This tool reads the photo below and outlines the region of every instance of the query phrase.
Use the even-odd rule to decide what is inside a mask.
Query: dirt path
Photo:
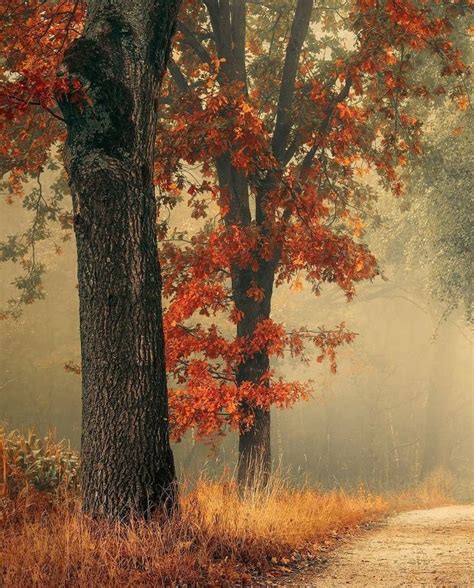
[[[308,573],[291,581],[291,585],[324,587],[341,586],[390,587],[411,586],[474,586],[474,505],[462,505],[407,512],[390,518],[384,526],[363,534],[335,551],[323,569],[317,573]]]

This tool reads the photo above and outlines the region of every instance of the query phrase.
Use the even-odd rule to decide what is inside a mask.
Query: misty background
[[[289,356],[271,363],[276,372],[289,380],[313,381],[314,397],[289,409],[272,409],[272,450],[274,463],[295,482],[331,487],[356,488],[360,483],[377,490],[398,488],[416,483],[439,468],[451,472],[460,496],[474,498],[474,398],[472,348],[473,301],[472,290],[474,139],[467,113],[453,110],[451,104],[440,104],[433,111],[425,133],[424,155],[409,167],[406,176],[407,193],[399,199],[385,192],[373,176],[364,178],[378,195],[378,201],[364,213],[365,230],[362,237],[378,260],[380,276],[358,286],[355,298],[350,303],[336,286],[328,284],[317,297],[301,276],[297,286],[280,286],[274,293],[273,320],[285,323],[288,330],[301,326],[333,328],[344,320],[348,329],[358,334],[354,342],[337,349],[338,374],[332,374],[327,363],[318,364],[313,355],[306,364]],[[74,235],[51,221],[34,250],[34,257],[46,267],[43,277],[44,299],[22,306],[19,318],[0,320],[0,422],[11,428],[33,428],[41,434],[51,429],[78,449],[80,442],[80,376],[64,369],[66,363],[80,364],[78,300]],[[8,237],[27,233],[35,222],[35,210],[25,209],[25,200],[9,194],[0,200],[0,262],[0,304],[0,311],[21,292],[12,282],[22,274],[21,258],[12,262],[8,253]],[[235,467],[237,444],[236,434],[197,443],[192,433],[174,447],[178,470],[191,480],[205,472],[218,475]],[[64,194],[65,211],[71,206],[59,165],[40,174],[46,202]],[[167,220],[178,228],[191,230],[196,223],[185,203],[174,209]],[[27,194],[36,188],[34,180],[24,188]]]

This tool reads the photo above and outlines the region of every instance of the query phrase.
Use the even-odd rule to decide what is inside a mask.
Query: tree
[[[3,73],[3,109],[12,122],[6,129],[18,134],[7,148],[17,140],[39,141],[44,151],[45,139],[40,135],[43,117],[30,135],[25,129],[25,117],[32,121],[31,105],[37,103],[58,118],[57,103],[67,128],[64,158],[73,200],[73,221],[77,246],[83,390],[82,477],[83,509],[91,515],[126,518],[133,512],[147,516],[157,507],[172,508],[176,491],[173,457],[169,444],[167,398],[162,321],[160,265],[158,261],[153,173],[158,95],[167,60],[179,2],[165,0],[114,3],[103,0],[88,1],[83,33],[77,34],[79,3],[11,2],[4,10],[10,26],[30,35],[26,40],[17,34],[2,41],[9,49]],[[39,170],[46,155],[38,149],[35,162],[17,160],[18,168]],[[32,60],[35,39],[40,45],[40,60]],[[51,144],[58,139],[57,128],[50,132],[44,128]],[[59,65],[58,77],[53,74]]]
[[[472,254],[473,248],[471,195],[473,191],[472,150],[473,144],[472,137],[463,127],[464,122],[461,117],[456,117],[450,129],[446,123],[449,119],[447,115],[444,119],[444,128],[436,128],[422,160],[425,166],[416,168],[411,180],[410,190],[416,194],[411,212],[410,237],[406,242],[405,259],[409,267],[413,267],[415,262],[413,251],[417,251],[417,263],[424,262],[428,275],[425,287],[436,302],[441,305],[441,319],[447,319],[460,305],[464,305],[466,325],[473,323],[473,304],[472,285],[473,281]],[[457,435],[472,428],[472,412],[469,408],[469,391],[457,390],[449,380],[449,374],[437,374],[436,366],[440,365],[439,359],[435,364],[433,376],[428,392],[426,408],[425,441],[421,473],[424,477],[439,467],[449,468]],[[440,326],[439,311],[436,329],[436,353],[443,358],[454,349],[452,333]],[[465,426],[453,431],[453,417],[457,407],[459,424],[465,422]]]
[[[453,113],[444,100],[436,105],[436,118],[428,130],[422,156],[412,167],[407,183],[407,199],[401,204],[393,203],[385,213],[385,219],[378,232],[383,232],[387,262],[399,266],[399,275],[395,275],[395,282],[399,284],[405,280],[416,284],[416,293],[432,301],[425,309],[432,319],[434,359],[432,373],[428,383],[426,402],[426,418],[421,475],[426,476],[437,468],[459,467],[465,457],[454,456],[456,446],[461,448],[466,445],[462,438],[463,431],[470,430],[470,422],[462,428],[463,417],[469,421],[469,391],[453,384],[454,369],[446,371],[442,360],[452,357],[456,347],[452,326],[446,323],[448,318],[457,320],[459,332],[472,323],[472,225],[471,196],[473,189],[473,177],[471,161],[472,138],[466,130],[468,104],[461,102],[459,111]],[[459,306],[465,306],[465,324],[454,313]],[[454,367],[454,358],[450,362]]]
[[[421,2],[359,0],[342,6],[335,2],[319,6],[308,0],[280,0],[270,3],[240,0],[187,1],[178,28],[177,42],[163,94],[162,132],[158,137],[160,160],[155,162],[155,180],[161,188],[160,207],[173,207],[186,189],[192,217],[205,219],[189,235],[182,231],[168,232],[164,220],[160,225],[167,305],[165,323],[168,368],[178,384],[171,394],[171,416],[176,437],[192,426],[202,435],[222,432],[228,424],[241,430],[240,479],[253,478],[253,464],[267,475],[270,464],[270,406],[287,406],[310,393],[308,384],[279,380],[270,368],[271,357],[286,352],[305,358],[305,342],[320,348],[319,361],[327,357],[334,371],[336,346],[352,341],[354,335],[344,328],[305,327],[289,332],[271,319],[271,304],[274,288],[288,284],[298,289],[306,278],[317,294],[325,282],[336,282],[350,299],[356,283],[377,275],[376,261],[361,241],[364,217],[376,195],[364,176],[374,169],[384,186],[398,194],[403,190],[398,173],[420,149],[421,122],[412,114],[412,99],[445,92],[447,85],[418,83],[415,76],[422,56],[431,53],[441,59],[443,76],[460,80],[450,86],[449,95],[461,103],[466,99],[462,82],[466,69],[452,40],[456,26],[463,28],[462,13],[468,7],[460,0],[446,5]],[[64,80],[55,81],[50,35],[58,46],[66,46],[82,20],[77,3],[41,3],[36,61],[32,61],[31,35],[22,35],[36,18],[19,19],[3,39],[4,48],[12,45],[22,58],[19,77],[3,76],[3,108],[10,119],[3,129],[2,169],[10,170],[8,188],[14,198],[26,173],[35,174],[46,161],[46,148],[61,140],[62,123],[53,98],[55,91],[64,91]],[[23,293],[30,284],[25,303],[41,295],[41,269],[32,251],[35,240],[47,238],[47,231],[35,219],[47,216],[68,226],[72,219],[53,198],[45,204],[40,196],[24,200],[36,212],[34,224],[20,239],[12,238],[2,248],[2,259],[22,259],[26,275],[16,283]],[[87,107],[88,93],[77,85],[72,99]],[[233,333],[213,316],[219,316],[237,332]],[[200,324],[195,321],[196,314],[205,315]],[[34,104],[44,109],[34,113]],[[40,32],[53,31],[47,38]]]
[[[427,287],[433,296],[442,306],[446,316],[460,305],[464,305],[466,321],[472,323],[473,317],[472,280],[473,282],[472,261],[473,240],[472,235],[472,214],[470,198],[473,188],[473,173],[470,158],[473,145],[472,137],[467,130],[463,129],[464,121],[457,118],[458,126],[454,120],[451,126],[447,124],[448,114],[444,119],[444,129],[437,127],[434,137],[432,133],[420,165],[414,170],[409,187],[411,193],[416,194],[413,198],[413,203],[408,212],[412,219],[405,255],[408,266],[414,267],[413,251],[418,250],[418,260],[426,262],[429,273]]]
[[[202,435],[221,431],[229,424],[239,429],[239,480],[253,483],[258,473],[265,481],[270,470],[270,406],[287,406],[310,393],[307,385],[277,380],[270,367],[271,357],[287,352],[302,356],[307,341],[322,349],[318,359],[328,356],[335,371],[335,348],[354,339],[343,325],[333,330],[304,327],[289,333],[270,317],[274,288],[288,283],[297,288],[305,278],[317,294],[325,282],[336,282],[351,299],[356,283],[377,275],[376,261],[361,241],[364,217],[376,194],[362,177],[373,169],[385,187],[401,194],[400,169],[407,164],[409,155],[420,153],[421,122],[411,113],[411,99],[447,91],[439,86],[419,85],[413,74],[417,56],[426,52],[440,55],[444,75],[462,77],[466,69],[451,39],[462,2],[445,7],[440,4],[362,0],[342,6],[331,2],[321,7],[310,0],[259,2],[206,0],[188,3],[180,23],[166,91],[160,150],[165,156],[156,165],[157,178],[165,194],[161,204],[172,207],[185,189],[193,218],[205,218],[199,231],[169,233],[162,249],[165,262],[164,291],[169,301],[165,322],[169,368],[179,384],[170,396],[177,436],[192,426]],[[222,312],[235,327],[234,335],[222,330],[212,318]],[[462,85],[455,84],[450,93],[461,100]],[[211,317],[196,324],[195,314]]]
[[[473,175],[470,155],[472,151],[472,135],[468,132],[471,107],[466,95],[457,96],[456,100],[458,108],[453,109],[451,102],[442,92],[435,99],[414,105],[422,118],[429,121],[425,135],[422,154],[411,162],[409,173],[405,173],[406,197],[399,202],[387,200],[382,222],[377,228],[379,238],[385,241],[385,257],[389,263],[399,263],[404,266],[404,273],[417,272],[420,290],[425,290],[435,303],[440,304],[439,314],[446,318],[460,306],[464,306],[467,324],[472,322],[472,237],[471,233],[472,217],[470,198],[473,188]],[[439,73],[435,59],[425,59],[418,69],[418,78],[424,80],[427,85],[435,83]],[[461,47],[466,62],[472,62],[472,45],[469,37],[461,28],[455,38],[457,48]],[[470,89],[466,82],[466,93]]]

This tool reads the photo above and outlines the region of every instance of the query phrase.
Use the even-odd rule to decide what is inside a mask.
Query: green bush
[[[54,496],[69,492],[74,492],[78,489],[79,455],[72,450],[66,441],[56,441],[54,435],[50,433],[43,438],[38,438],[31,430],[26,436],[17,431],[7,432],[0,427],[0,496],[13,500],[33,489],[39,492]]]

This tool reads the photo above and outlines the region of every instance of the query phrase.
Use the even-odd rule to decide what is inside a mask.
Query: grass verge
[[[61,446],[10,436],[10,441],[3,437],[3,501],[0,496],[0,585],[5,587],[54,586],[230,586],[255,584],[267,575],[285,575],[367,522],[376,520],[393,511],[446,504],[447,485],[441,473],[413,491],[385,497],[370,494],[362,489],[354,495],[341,492],[319,492],[313,489],[294,489],[275,477],[266,491],[251,493],[242,501],[233,481],[215,481],[201,480],[193,490],[181,489],[181,515],[162,524],[133,521],[127,526],[90,520],[81,513],[77,499],[72,498],[71,484],[76,472],[75,462],[65,461]],[[36,470],[30,462],[32,452],[42,459]]]

